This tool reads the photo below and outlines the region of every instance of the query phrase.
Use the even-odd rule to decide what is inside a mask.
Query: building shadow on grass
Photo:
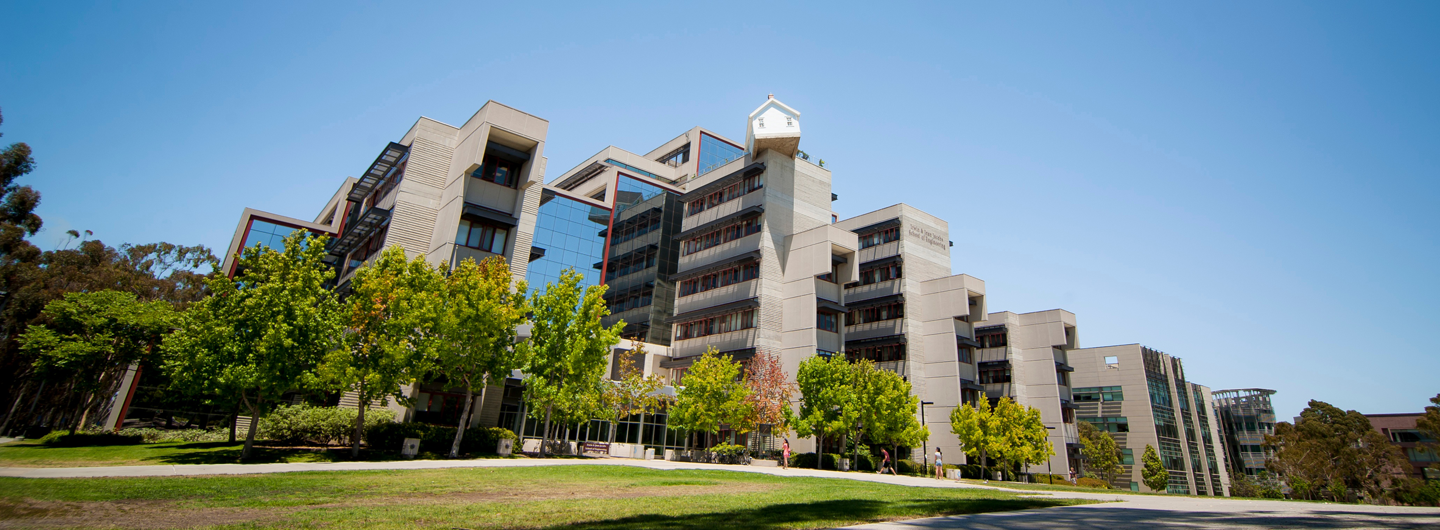
[[[1056,501],[1033,499],[1001,500],[989,499],[942,499],[912,500],[888,502],[869,500],[837,500],[808,503],[776,504],[748,509],[674,516],[660,515],[642,515],[609,520],[556,526],[572,530],[608,530],[661,528],[698,529],[727,528],[777,529],[804,526],[843,524],[858,524],[889,519],[1032,509],[1056,506],[1060,504]],[[666,502],[683,502],[683,499],[666,499]]]
[[[1165,528],[1204,529],[1341,529],[1354,528],[1429,529],[1440,527],[1440,510],[1433,513],[1380,513],[1356,511],[1334,511],[1278,512],[1266,510],[1247,510],[1230,512],[1165,510],[1107,504],[1065,507],[1047,510],[994,514],[982,514],[908,521],[905,528],[932,529],[982,528],[989,530],[1023,529],[1028,530],[1092,530],[1122,528],[1161,529]]]

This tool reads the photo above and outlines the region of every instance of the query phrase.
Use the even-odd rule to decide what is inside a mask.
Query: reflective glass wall
[[[610,220],[610,211],[556,193],[547,188],[543,193],[532,244],[532,253],[544,252],[543,256],[529,263],[526,279],[531,289],[542,290],[547,283],[557,283],[563,270],[571,268],[582,275],[581,287],[601,284],[601,267],[605,250],[605,234]]]
[[[698,175],[703,175],[732,161],[744,156],[744,150],[707,134],[701,133],[698,161]]]
[[[679,245],[672,237],[680,231],[682,206],[676,194],[649,183],[642,179],[621,173],[615,190],[612,230],[606,233],[611,240],[605,271],[605,282],[609,287],[605,297],[612,314],[603,320],[607,326],[623,319],[626,323],[622,336],[656,344],[669,345],[671,336],[671,328],[667,320],[673,310],[675,286],[668,278],[676,272]]]
[[[241,248],[259,245],[267,246],[279,252],[284,252],[285,248],[282,240],[294,231],[300,229],[261,220],[253,217],[251,223]]]

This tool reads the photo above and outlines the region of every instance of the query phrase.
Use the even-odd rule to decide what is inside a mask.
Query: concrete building
[[[1218,414],[1223,430],[1227,456],[1230,464],[1229,469],[1234,473],[1253,476],[1266,470],[1265,462],[1270,453],[1262,446],[1265,435],[1273,435],[1276,419],[1270,396],[1275,394],[1275,390],[1253,388],[1243,389],[1220,390],[1213,393]]]
[[[1144,484],[1140,459],[1147,445],[1155,447],[1169,473],[1168,492],[1200,495],[1229,496],[1231,474],[1222,459],[1224,451],[1218,412],[1210,389],[1186,380],[1181,359],[1137,344],[1074,349],[1068,352],[1075,370],[1071,377],[1077,419],[1110,433],[1124,453],[1122,464],[1125,470],[1115,486],[1138,491],[1151,491]]]
[[[1049,472],[1064,474],[1075,469],[1080,449],[1071,392],[1069,352],[1079,346],[1075,314],[1061,309],[1020,314],[1009,312],[990,313],[981,321],[974,322],[974,341],[967,345],[974,348],[973,365],[978,388],[992,402],[1007,396],[1019,404],[1039,409],[1055,453],[1045,467]]]

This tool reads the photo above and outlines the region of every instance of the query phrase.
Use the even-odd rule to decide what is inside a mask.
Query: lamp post
[[[928,441],[926,442],[922,442],[922,466],[927,477],[929,476],[928,463]],[[933,402],[921,401],[920,404],[920,410],[922,418],[922,428],[926,427],[926,425],[924,409],[925,405],[933,405]]]
[[[1053,485],[1053,473],[1052,469],[1053,455],[1047,459],[1047,484]],[[1046,430],[1055,430],[1057,427],[1050,426],[1046,426]]]

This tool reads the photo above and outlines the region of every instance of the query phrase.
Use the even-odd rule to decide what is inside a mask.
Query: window
[[[861,269],[859,273],[859,278],[858,285],[862,286],[902,278],[902,264],[898,262],[879,266]]]
[[[786,126],[789,127],[793,126],[793,118],[788,116],[786,118]]]
[[[741,181],[711,193],[701,198],[690,201],[686,205],[686,216],[696,215],[704,211],[744,196],[749,193],[763,188],[764,184],[763,173],[745,178]]]
[[[859,236],[860,249],[864,249],[881,244],[899,240],[899,227],[894,227]]]
[[[507,228],[489,224],[476,220],[462,219],[459,224],[455,244],[497,254],[503,254],[508,234]]]
[[[628,275],[643,271],[657,265],[658,249],[651,248],[645,252],[637,251],[618,256],[607,261],[605,277],[607,282]]]
[[[1106,387],[1086,387],[1073,389],[1072,394],[1075,402],[1121,401],[1124,401],[1122,387],[1118,386],[1108,386]]]
[[[529,263],[526,274],[526,282],[538,289],[549,283],[558,282],[563,270],[570,269],[584,276],[580,286],[598,285],[602,282],[601,269],[594,267],[594,263],[606,261],[605,238],[602,234],[610,224],[611,212],[607,209],[582,202],[547,189],[542,192],[541,203],[537,217],[532,245],[545,251],[544,255]]]
[[[958,349],[958,360],[960,363],[973,364],[973,351],[969,347],[959,346]]]
[[[1129,432],[1128,421],[1127,417],[1093,417],[1091,418],[1078,418],[1079,421],[1083,421],[1089,423],[1101,431],[1112,433],[1122,433]]]
[[[700,138],[698,175],[703,175],[744,156],[745,151],[741,148],[702,132]]]
[[[616,296],[612,299],[609,292],[606,293],[607,304],[612,315],[638,308],[646,307],[652,305],[652,300],[653,290],[643,290],[641,291],[631,292]]]
[[[739,312],[683,323],[677,326],[676,340],[683,340],[747,329],[755,327],[755,309],[749,309]]]
[[[1435,450],[1425,447],[1411,447],[1405,449],[1408,459],[1412,462],[1423,463],[1436,462],[1440,462],[1440,458]]]
[[[492,156],[486,156],[483,160],[482,166],[472,173],[474,177],[503,186],[515,188],[518,183],[520,164],[514,161]]]
[[[1434,442],[1434,439],[1424,432],[1416,429],[1390,429],[1390,437],[1392,442],[1399,443],[1417,443]]]
[[[981,366],[978,374],[981,384],[988,384],[1011,383],[1011,373],[1009,364],[1002,364],[994,366]]]
[[[681,297],[687,296],[717,288],[756,279],[758,275],[759,263],[749,263],[698,277],[682,281],[679,288]]]
[[[869,360],[873,362],[880,362],[903,361],[906,357],[906,346],[903,344],[890,344],[886,345],[856,348],[847,350],[847,359],[851,361],[865,360]]]
[[[838,328],[837,323],[837,315],[833,313],[817,313],[817,328],[824,331],[832,332],[836,332]]]
[[[990,348],[1003,347],[1007,345],[1006,335],[1002,330],[1001,332],[989,333],[981,335],[977,335],[975,339],[977,343],[979,343],[981,348]]]
[[[278,252],[285,252],[283,239],[298,229],[277,224],[253,218],[244,241],[244,246],[267,246]]]
[[[1118,366],[1118,356],[1105,356],[1104,361],[1107,366],[1115,367]],[[1068,334],[1069,328],[1067,328],[1067,336]]]
[[[761,117],[757,119],[759,129],[760,128],[765,128],[764,121],[764,119],[765,118]]]
[[[1134,456],[1133,449],[1127,448],[1122,449],[1121,464],[1124,465],[1134,465]]]
[[[761,229],[761,221],[759,217],[753,217],[692,238],[685,241],[682,250],[682,255],[686,255],[701,251],[754,234],[759,233]]]
[[[621,223],[625,226],[617,226],[614,235],[611,240],[612,246],[631,240],[659,229],[661,225],[661,216],[657,215],[651,215],[637,222],[630,222],[628,221]]]
[[[904,315],[904,302],[900,301],[887,304],[852,310],[848,314],[846,321],[847,325],[854,325],[881,321],[902,318]]]
[[[690,147],[688,144],[662,157],[659,161],[671,167],[678,167],[688,162],[690,158]]]

